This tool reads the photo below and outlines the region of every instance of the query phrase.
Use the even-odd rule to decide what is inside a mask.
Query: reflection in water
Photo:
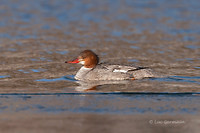
[[[68,76],[58,77],[60,78],[46,79],[39,79],[35,81],[44,82],[52,82],[61,81],[65,80],[75,82],[79,84],[79,86],[75,87],[75,90],[78,91],[83,91],[96,90],[97,87],[102,85],[111,84],[126,84],[131,81],[127,80],[121,81],[87,81],[89,82],[83,81],[77,81],[74,77],[74,75],[66,75]]]
[[[116,84],[127,84],[134,81],[129,80],[125,80],[123,81],[100,81],[90,82],[76,81],[80,85],[75,88],[76,91],[86,91],[93,90],[99,86],[109,84],[111,85]],[[170,76],[170,77],[154,78],[147,78],[147,80],[149,80],[161,82],[161,81],[168,82],[183,82],[190,83],[199,84],[200,86],[200,82],[195,80],[200,80],[200,77],[194,77],[178,76]]]
[[[116,84],[118,85],[123,84],[125,85],[135,81],[130,80],[116,81],[98,81],[79,81],[75,79],[74,80],[74,75],[67,75],[59,78],[49,79],[39,79],[35,81],[46,82],[52,82],[65,80],[75,82],[79,84],[79,86],[75,87],[75,90],[78,91],[86,91],[97,90],[98,88],[98,86],[107,85],[112,85]],[[192,77],[182,76],[169,76],[171,77],[154,78],[142,79],[145,80],[153,81],[164,82],[182,82],[198,84],[200,85],[200,82],[196,80],[200,80],[200,77],[196,76]]]
[[[102,85],[106,85],[111,84],[109,85],[118,84],[127,84],[131,81],[129,80],[126,80],[122,81],[77,81],[75,82],[79,84],[79,86],[75,87],[75,90],[78,91],[87,91],[99,89],[97,87]]]

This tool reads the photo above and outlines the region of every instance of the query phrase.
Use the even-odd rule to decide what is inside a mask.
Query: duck
[[[99,63],[99,59],[98,55],[91,50],[85,50],[81,52],[76,59],[69,61],[65,61],[65,63],[74,64],[81,64],[82,66],[78,71],[75,76],[74,78],[77,80],[84,81],[99,81],[104,80],[102,81],[109,80],[134,80],[148,78],[152,78],[157,77],[157,74],[151,69],[147,67],[138,67],[126,65],[109,64],[103,63]]]

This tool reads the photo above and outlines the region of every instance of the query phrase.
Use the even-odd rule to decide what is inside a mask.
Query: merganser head
[[[85,50],[81,52],[77,59],[76,59],[72,61],[67,61],[64,63],[78,63],[84,65],[84,67],[89,68],[93,68],[98,64],[99,60],[98,56],[92,51],[90,50]]]

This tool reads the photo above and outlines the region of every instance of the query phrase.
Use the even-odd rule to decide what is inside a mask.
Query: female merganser
[[[153,73],[152,69],[140,67],[126,66],[117,65],[99,64],[99,60],[98,56],[92,51],[90,50],[83,50],[85,51],[81,52],[77,59],[76,59],[72,61],[67,61],[64,63],[78,63],[83,65],[80,70],[76,73],[75,78],[77,80],[86,81],[105,80],[121,80],[138,79],[149,78],[153,77],[157,77],[157,75]]]

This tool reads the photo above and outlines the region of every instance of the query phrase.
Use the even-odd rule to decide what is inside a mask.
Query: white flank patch
[[[126,73],[127,71],[128,70],[124,70],[114,69],[113,72],[119,72]]]

